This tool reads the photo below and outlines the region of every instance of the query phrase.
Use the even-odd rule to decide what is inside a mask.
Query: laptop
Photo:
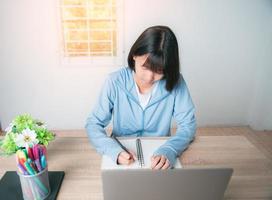
[[[104,200],[218,200],[222,199],[234,169],[228,168],[194,168],[192,169],[183,169],[161,170],[141,169],[119,170],[102,170],[102,179]]]

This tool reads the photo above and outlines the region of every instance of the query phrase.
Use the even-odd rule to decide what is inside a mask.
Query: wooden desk
[[[189,168],[199,167],[222,166],[234,168],[234,173],[231,180],[224,199],[228,200],[235,199],[250,199],[267,200],[272,199],[272,164],[270,160],[265,157],[262,153],[243,136],[198,136],[188,149],[181,157],[182,162],[184,167]],[[101,158],[90,144],[87,137],[58,137],[48,146],[48,156],[49,170],[64,170],[66,174],[59,194],[57,199],[82,199],[101,200],[103,199],[101,178],[100,173],[100,166]],[[15,162],[15,157],[0,157],[0,178],[8,170],[16,170]]]

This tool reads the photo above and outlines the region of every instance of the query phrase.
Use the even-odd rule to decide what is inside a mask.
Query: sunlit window
[[[117,11],[118,3],[117,5],[118,0],[60,0],[61,4],[61,18],[63,45],[63,53],[64,57],[113,57],[117,56],[118,52],[118,36],[117,38],[118,30]]]

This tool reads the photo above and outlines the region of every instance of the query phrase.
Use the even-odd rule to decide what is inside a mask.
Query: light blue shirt
[[[170,166],[173,167],[177,158],[188,146],[193,139],[196,131],[195,108],[184,80],[180,74],[180,83],[170,92],[165,89],[166,80],[162,80],[158,81],[157,88],[144,110],[140,105],[133,77],[133,71],[129,68],[123,68],[118,71],[110,74],[104,85],[97,103],[87,120],[86,127],[90,141],[99,153],[107,155],[111,157],[113,161],[117,161],[118,154],[123,150],[114,140],[106,135],[105,128],[113,119],[113,129],[112,133],[116,136],[137,136],[141,137],[150,136],[170,136],[171,121],[172,117],[176,121],[177,127],[176,134],[172,136],[160,147],[154,153],[154,155],[163,155],[167,157],[170,162]]]

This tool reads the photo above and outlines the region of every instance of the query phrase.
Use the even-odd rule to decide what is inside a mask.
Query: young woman
[[[113,160],[119,164],[130,164],[135,161],[136,157],[134,151],[129,154],[120,147],[115,140],[107,136],[104,129],[113,117],[113,127],[112,134],[116,136],[137,136],[141,137],[148,136],[170,136],[171,120],[175,119],[177,126],[176,134],[168,139],[167,142],[157,149],[154,153],[151,159],[152,169],[167,169],[173,167],[177,158],[188,146],[193,139],[196,131],[195,109],[186,84],[180,72],[179,55],[177,39],[171,29],[165,26],[154,26],[145,30],[139,37],[133,45],[128,56],[128,63],[129,67],[123,68],[116,72],[110,74],[105,83],[97,103],[87,120],[86,128],[90,140],[99,153],[110,156]]]

